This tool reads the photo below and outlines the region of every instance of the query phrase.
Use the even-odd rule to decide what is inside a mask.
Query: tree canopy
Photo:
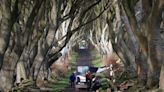
[[[0,75],[0,79],[1,83],[0,88],[1,91],[7,91],[12,89],[14,82],[20,82],[22,74],[24,79],[28,79],[34,81],[37,86],[37,81],[40,70],[45,73],[41,76],[46,79],[49,74],[52,64],[60,58],[63,54],[63,49],[68,49],[64,53],[68,52],[77,44],[83,39],[87,39],[88,42],[93,45],[102,56],[106,56],[108,57],[112,56],[112,53],[116,53],[123,63],[125,69],[138,78],[139,82],[146,86],[148,88],[155,87],[159,87],[164,90],[164,83],[163,42],[164,38],[163,29],[163,20],[164,0],[38,0],[1,0],[0,3]],[[17,76],[15,81],[14,80],[14,76]]]

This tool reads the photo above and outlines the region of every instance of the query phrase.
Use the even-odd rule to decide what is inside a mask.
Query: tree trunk
[[[148,59],[149,70],[148,73],[148,81],[147,85],[148,87],[157,86],[155,85],[159,84],[159,80],[161,68],[162,63],[163,59],[162,54],[163,53],[162,46],[162,40],[160,34],[159,28],[154,27],[156,28],[154,28],[150,27],[151,26],[157,26],[155,25],[151,25],[149,27],[150,29],[149,28],[150,33],[149,31],[148,42],[148,52],[149,50],[148,56],[149,54]]]
[[[0,18],[1,16],[0,23],[1,21],[0,26],[0,70],[1,68],[0,73],[0,77],[1,75],[0,80],[1,82],[0,87],[0,91],[4,92],[5,91],[9,91],[11,88],[13,83],[12,83],[13,81],[12,80],[13,78],[14,68],[9,67],[5,67],[7,66],[11,64],[12,62],[12,60],[4,60],[5,53],[9,44],[10,38],[10,34],[12,33],[10,33],[12,28],[11,27],[11,17],[10,4],[10,0],[1,0],[0,3]],[[7,64],[8,62],[8,65]]]
[[[160,73],[160,82],[159,85],[161,89],[164,91],[164,58],[162,58],[162,62],[163,64],[162,64],[161,73]],[[163,8],[163,5],[164,5],[164,1],[163,0],[160,0],[160,4],[162,7]],[[161,53],[162,54],[162,57],[164,57],[164,53]],[[164,16],[161,17],[163,18],[164,21]],[[164,14],[162,13],[162,15]],[[163,12],[163,9],[162,12]],[[164,50],[162,49],[162,50]],[[162,41],[161,41],[162,42]],[[163,44],[163,43],[162,43]],[[163,52],[163,51],[162,51]]]
[[[30,70],[30,77],[34,82],[35,80],[36,87],[37,85],[37,81],[36,83],[38,76],[38,75],[43,64],[45,57],[47,53],[48,49],[45,45],[46,42],[43,37],[41,37],[38,43],[38,51],[33,63]]]
[[[135,57],[134,55],[129,49],[124,41],[121,41],[121,45],[122,47],[121,48],[124,54],[126,54],[127,58],[128,57],[130,64],[129,68],[130,67],[134,69],[135,70],[136,70]]]
[[[150,33],[148,40],[149,45],[148,49],[149,53],[148,60],[149,69],[148,74],[148,84],[147,82],[148,87],[152,87],[157,85],[158,83],[159,85],[159,80],[161,67],[162,61],[162,54],[161,56],[162,52],[162,46],[160,36],[160,34],[156,34],[156,37],[153,37],[155,33],[156,32],[151,32],[153,33]],[[153,30],[157,32],[159,31],[155,30]],[[149,30],[151,30],[150,28]]]
[[[26,76],[25,68],[23,62],[19,62],[17,63],[16,72],[16,83],[20,83],[22,80],[26,80],[27,77]]]
[[[138,82],[142,84],[140,85],[145,85],[147,80],[147,76],[148,66],[146,60],[147,60],[141,52],[140,51],[139,55],[136,56],[136,61],[135,59],[137,67],[137,68]]]
[[[11,91],[11,89],[13,85],[13,79],[14,69],[10,70],[12,69],[9,69],[5,68],[7,69],[2,69],[0,73],[1,78],[0,76],[1,83],[0,88],[0,90],[3,92],[7,92]]]
[[[132,12],[133,9],[130,8],[133,8],[129,6],[130,2],[129,4],[130,1],[127,1],[123,2],[123,7],[121,7],[122,9],[122,13],[125,17],[126,15],[129,21],[129,23],[134,34],[135,34],[137,42],[139,42],[139,45],[142,50],[142,52],[143,52],[146,57],[147,55],[148,50],[147,45],[147,40],[145,36],[144,36],[140,30],[140,28],[138,26],[137,21],[133,10]]]
[[[160,32],[160,24],[162,20],[162,13],[164,9],[163,4],[164,6],[164,1],[162,0],[158,0],[160,1],[155,2],[155,7],[153,7],[153,9],[150,21],[148,23],[148,66],[149,64],[148,79],[147,86],[150,87],[158,86],[159,84],[159,79],[160,75],[161,67],[163,60],[163,53],[162,40]]]
[[[129,36],[130,37],[133,49],[132,48],[132,53],[134,53],[135,57],[135,61],[137,69],[136,69],[139,80],[139,82],[143,83],[144,85],[146,82],[147,74],[147,70],[148,66],[146,60],[147,59],[143,59],[146,57],[142,54],[141,56],[141,53],[137,50],[139,50],[139,46],[137,45],[139,45],[135,36],[133,32],[132,33],[132,29],[129,23],[127,16],[126,17],[124,10],[123,12],[123,20],[125,24],[125,27]]]
[[[31,52],[30,54],[29,61],[27,61],[27,66],[24,68],[27,68],[26,73],[27,71],[27,78],[30,79],[30,76],[32,78],[30,74],[31,73],[30,70],[34,61],[38,51],[38,46],[37,45],[35,46],[34,47]]]
[[[27,62],[29,58],[28,52],[26,48],[25,47],[21,55],[19,60],[18,61],[16,68],[16,72],[17,78],[16,79],[16,83],[20,83],[22,79],[25,80],[27,79],[27,73],[28,69],[26,68],[25,70],[25,64],[27,66],[28,63]]]
[[[160,84],[159,82],[160,90],[161,88],[164,92],[164,62],[161,69],[160,80]]]
[[[2,68],[4,56],[5,52],[7,49],[10,39],[10,34],[12,33],[10,33],[12,28],[11,27],[11,22],[10,24],[11,19],[10,6],[10,0],[1,0],[0,3],[0,15],[2,18],[0,20],[0,69]]]
[[[14,78],[15,70],[16,62],[19,58],[18,55],[13,52],[11,54],[7,52],[6,53],[8,54],[5,54],[4,61],[4,63],[0,72],[0,74],[1,78],[0,76],[1,86],[0,84],[1,91],[6,92],[8,92],[12,88],[16,78]]]

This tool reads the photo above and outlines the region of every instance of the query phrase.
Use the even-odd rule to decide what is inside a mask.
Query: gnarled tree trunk
[[[163,60],[163,53],[162,40],[160,32],[160,24],[162,20],[162,12],[164,9],[164,1],[162,0],[158,0],[160,1],[155,2],[155,7],[154,5],[150,21],[148,23],[148,65],[149,63],[148,79],[147,86],[150,87],[157,86],[155,85],[159,84],[159,79],[160,75],[161,67]]]
[[[10,3],[11,3],[10,0],[1,0],[0,3],[0,70],[1,68],[0,73],[0,77],[1,75],[0,80],[1,82],[0,87],[0,91],[9,91],[11,89],[12,85],[12,80],[9,80],[12,78],[13,80],[12,76],[9,76],[15,71],[9,67],[5,67],[5,66],[7,63],[11,64],[13,62],[9,60],[10,62],[3,62],[5,61],[4,58],[5,53],[9,44],[10,39],[10,35],[12,33],[10,33],[12,28],[11,27],[11,22],[10,24],[11,18]],[[7,77],[9,78],[6,78]]]

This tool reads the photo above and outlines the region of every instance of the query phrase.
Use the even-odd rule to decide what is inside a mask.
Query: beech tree
[[[92,1],[80,0],[56,0],[48,1],[40,0],[42,1],[28,0],[23,1],[17,0],[2,0],[0,3],[1,4],[0,9],[1,14],[0,15],[0,21],[1,25],[0,34],[0,42],[1,40],[0,49],[1,71],[0,73],[1,77],[0,79],[3,85],[0,85],[1,91],[9,91],[14,85],[19,86],[21,80],[33,80],[35,85],[40,86],[38,83],[38,74],[44,79],[49,75],[42,74],[50,71],[47,71],[55,61],[61,56],[61,52],[64,47],[72,47],[70,44],[75,41],[80,39],[76,37],[81,37],[77,31],[82,31],[81,28],[95,20],[107,9],[105,9],[96,16],[86,21],[84,21],[87,15],[97,4],[101,3],[101,0]],[[44,80],[39,80],[42,81]]]
[[[42,86],[38,83],[45,80],[43,79],[48,79],[49,74],[51,73],[50,69],[53,63],[60,58],[63,58],[63,55],[69,52],[73,46],[77,44],[81,39],[79,38],[88,38],[91,42],[101,54],[103,58],[110,57],[114,51],[124,64],[125,71],[128,71],[130,75],[138,77],[140,83],[141,83],[148,88],[156,87],[160,86],[162,90],[164,87],[164,80],[163,45],[163,18],[164,0],[130,0],[132,1],[124,0],[89,0],[51,0],[53,1],[46,0],[42,0],[38,1],[34,0],[1,0],[0,3],[0,72],[0,82],[1,80],[0,90],[5,92],[11,90],[13,86],[19,86],[22,80],[29,80],[34,81],[34,85],[40,87]],[[39,79],[38,76],[42,78],[42,80]]]
[[[92,30],[90,36],[91,37],[95,39],[95,38],[99,37],[98,41],[91,40],[91,41],[100,51],[100,47],[97,45],[102,41],[101,37],[104,37],[103,30],[103,28],[110,31],[108,31],[104,34],[108,36],[111,41],[113,49],[113,51],[117,53],[117,54],[123,62],[125,66],[125,68],[132,70],[130,74],[133,73],[134,76],[137,75],[140,81],[139,83],[143,82],[142,83],[142,84],[149,88],[161,85],[160,89],[161,87],[162,89],[163,82],[162,84],[163,69],[161,69],[163,62],[163,40],[161,32],[162,32],[161,28],[163,7],[163,1],[161,0],[154,1],[144,0],[139,0],[127,1],[127,0],[119,2],[118,0],[113,0],[111,5],[108,9],[105,16],[102,15],[100,20],[105,20],[103,21],[94,21],[98,23],[95,23],[98,28],[94,28],[97,30]],[[107,24],[107,28],[103,25]],[[99,36],[95,37],[97,33]],[[99,29],[101,29],[101,32],[99,32]],[[96,44],[92,42],[97,42]],[[104,45],[99,45],[102,46]]]

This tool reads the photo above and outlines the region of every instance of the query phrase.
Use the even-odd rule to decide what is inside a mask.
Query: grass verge
[[[75,70],[76,66],[76,59],[78,55],[76,52],[72,51],[70,59],[70,68],[66,74],[64,75],[66,76],[60,77],[59,77],[55,80],[58,80],[52,85],[53,91],[54,92],[60,92],[64,90],[65,88],[69,86],[69,77],[71,73]]]
[[[95,50],[91,51],[92,62],[92,66],[97,67],[101,67],[102,65],[101,57],[99,53]]]

